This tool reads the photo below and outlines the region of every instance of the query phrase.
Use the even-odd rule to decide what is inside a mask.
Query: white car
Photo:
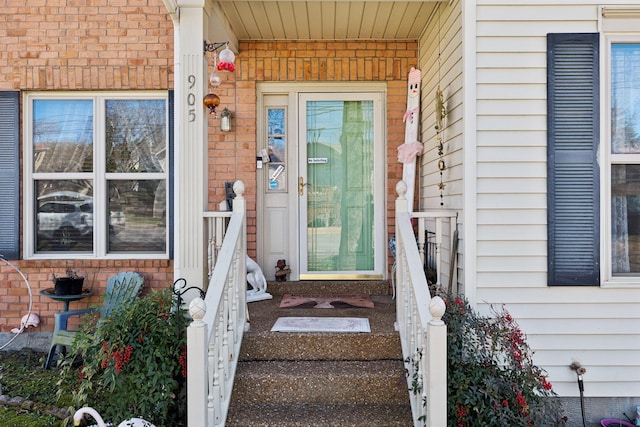
[[[92,201],[49,201],[44,203],[39,207],[37,215],[37,232],[40,239],[50,240],[55,247],[62,248],[69,248],[73,246],[81,240],[92,239],[93,223],[93,205]]]
[[[57,249],[68,249],[81,242],[91,243],[93,230],[93,202],[89,199],[80,201],[76,200],[68,200],[48,201],[43,203],[38,210],[37,217],[37,228],[38,238],[48,240]],[[110,211],[110,233],[117,233],[125,227],[126,223],[125,214],[121,211]]]

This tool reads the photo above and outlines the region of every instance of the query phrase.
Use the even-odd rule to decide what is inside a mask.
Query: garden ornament
[[[29,313],[31,314],[24,315],[21,320],[21,324],[20,328],[13,328],[11,331],[12,333],[19,334],[21,331],[30,327],[38,327],[40,322],[39,316],[33,313]]]
[[[253,302],[262,300],[271,299],[272,295],[266,292],[267,290],[267,281],[259,265],[247,255],[246,259],[247,281],[253,289],[247,290],[247,302]]]
[[[84,407],[77,410],[73,416],[74,424],[75,426],[79,426],[84,415],[87,414],[91,416],[97,423],[97,427],[106,427],[105,422],[96,410],[90,407]],[[120,423],[117,427],[155,427],[155,425],[143,419],[139,418],[131,418]]]
[[[291,270],[287,265],[285,259],[278,259],[277,262],[276,267],[275,280],[281,282],[287,281],[287,276],[290,274]]]

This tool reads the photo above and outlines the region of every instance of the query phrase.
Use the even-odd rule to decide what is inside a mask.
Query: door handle
[[[312,185],[308,183],[304,183],[303,177],[301,176],[300,175],[298,183],[299,193],[300,196],[303,196],[304,192],[304,186],[310,186]]]

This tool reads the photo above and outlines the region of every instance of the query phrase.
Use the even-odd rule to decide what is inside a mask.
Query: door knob
[[[303,196],[304,192],[304,186],[310,186],[312,185],[308,183],[304,183],[303,177],[301,176],[300,175],[298,185],[299,183],[299,195],[302,196]]]

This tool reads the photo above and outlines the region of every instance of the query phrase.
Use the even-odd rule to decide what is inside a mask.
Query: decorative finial
[[[233,191],[235,192],[236,196],[237,197],[242,198],[245,191],[245,186],[243,182],[244,181],[238,180],[234,182],[233,187]]]
[[[407,190],[407,184],[402,180],[400,180],[396,185],[396,193],[398,194],[398,198],[400,199],[404,199],[406,198]]]
[[[206,313],[206,304],[203,299],[197,297],[190,302],[189,309],[189,313],[194,321],[198,322],[202,320]]]
[[[430,324],[439,325],[445,323],[441,320],[447,308],[444,301],[440,296],[436,296],[431,299],[429,306],[429,310],[433,318]]]

